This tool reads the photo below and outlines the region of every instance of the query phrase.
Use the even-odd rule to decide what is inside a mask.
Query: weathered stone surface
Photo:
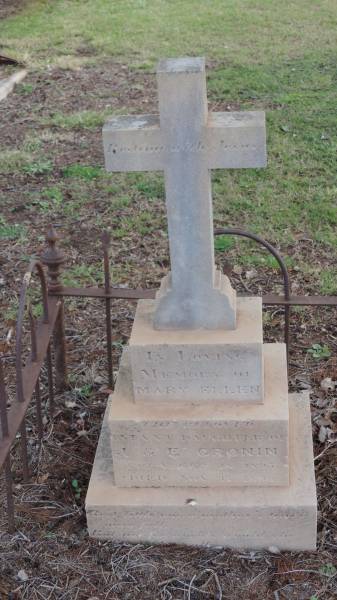
[[[121,488],[114,485],[109,471],[111,463],[103,457],[105,443],[100,440],[86,501],[86,506],[89,535],[98,538],[133,542],[172,543],[198,545],[219,545],[227,547],[256,549],[276,546],[282,550],[314,550],[316,545],[316,495],[313,464],[312,439],[309,399],[307,394],[291,394],[290,399],[291,467],[290,486],[279,487],[175,488]],[[105,436],[108,425],[106,416],[101,436]]]
[[[316,541],[316,503],[309,400],[308,395],[291,395],[289,404],[285,344],[263,344],[261,298],[237,298],[228,278],[215,269],[210,171],[214,168],[245,168],[266,166],[264,113],[208,113],[204,58],[184,58],[160,61],[157,71],[159,104],[159,115],[128,116],[110,119],[103,132],[106,166],[109,171],[164,170],[170,251],[171,271],[163,280],[155,300],[139,301],[128,350],[124,351],[115,391],[109,399],[86,501],[89,533],[95,537],[120,541],[221,545],[236,548],[267,548],[271,546],[292,550],[314,550]]]
[[[136,402],[169,402],[178,401],[192,403],[216,401],[244,403],[263,402],[262,314],[261,298],[238,298],[237,307],[237,328],[232,331],[221,330],[207,331],[203,330],[193,331],[160,331],[152,329],[156,303],[152,300],[139,301],[130,340],[130,349],[134,397]]]
[[[111,171],[150,170],[164,170],[171,264],[171,284],[166,293],[159,298],[153,322],[154,328],[167,330],[208,329],[234,329],[236,325],[235,305],[232,301],[233,290],[229,290],[229,298],[222,285],[217,285],[214,264],[213,224],[210,168],[244,168],[266,166],[265,126],[263,113],[222,113],[208,114],[206,89],[205,62],[203,58],[182,58],[160,61],[157,71],[160,120],[152,115],[120,117],[112,119],[103,128],[104,151],[107,169]]]
[[[192,406],[159,404],[153,405],[133,402],[131,376],[128,351],[124,352],[109,416],[109,422],[115,481],[118,486],[182,486],[261,485],[287,485],[289,481],[288,450],[289,443],[288,428],[289,418],[285,345],[281,344],[266,344],[265,349],[265,403],[247,406],[222,404]]]
[[[238,162],[241,168],[266,167],[265,138],[265,117],[262,111],[243,111],[241,112],[221,112],[208,114],[207,127],[203,132],[201,141],[196,147],[186,146],[188,150],[200,153],[209,169],[228,168],[238,168]],[[143,114],[112,117],[108,119],[103,128],[103,140],[106,171],[114,172],[145,171],[164,171],[167,153],[176,153],[184,151],[176,145],[171,146],[163,145],[159,114]],[[224,140],[224,128],[227,134]],[[258,150],[260,155],[255,155]]]

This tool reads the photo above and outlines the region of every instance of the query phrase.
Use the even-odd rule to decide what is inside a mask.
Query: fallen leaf
[[[234,265],[232,270],[235,274],[240,275],[242,275],[243,269],[240,265]]]
[[[326,441],[327,436],[328,432],[327,433],[327,428],[323,426],[321,426],[319,432],[318,437],[320,442],[323,443]]]
[[[334,390],[336,386],[334,381],[330,378],[332,377],[325,377],[320,383],[320,387],[325,391],[332,391]]]
[[[65,407],[68,408],[75,408],[77,405],[76,401],[70,400],[65,400]]]
[[[248,271],[246,271],[246,278],[247,280],[251,280],[252,279],[258,275],[258,273],[256,269],[252,269]]]

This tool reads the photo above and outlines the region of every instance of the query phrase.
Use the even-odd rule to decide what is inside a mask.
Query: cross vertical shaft
[[[160,121],[161,129],[167,139],[167,145],[171,150],[168,154],[165,171],[165,184],[170,250],[172,287],[180,290],[181,295],[196,296],[197,291],[213,286],[213,267],[214,263],[212,206],[210,178],[203,154],[200,150],[203,132],[207,118],[207,108],[206,85],[203,61],[194,59],[192,65],[186,64],[185,70],[173,69],[172,62],[176,63],[181,67],[181,61],[170,61],[167,68],[167,61],[161,62],[158,71]]]
[[[184,59],[161,61],[157,71],[159,96],[160,128],[166,142],[165,183],[171,266],[170,289],[160,301],[155,320],[155,328],[202,328],[209,323],[211,328],[219,326],[219,320],[212,321],[215,315],[209,312],[212,305],[212,298],[216,296],[216,305],[221,299],[218,292],[214,290],[214,248],[212,203],[210,173],[206,160],[204,137],[208,116],[205,69],[204,58],[187,58]]]

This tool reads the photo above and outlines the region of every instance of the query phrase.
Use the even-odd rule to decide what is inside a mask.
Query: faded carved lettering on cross
[[[210,173],[211,169],[252,168],[263,167],[266,163],[265,122],[264,112],[208,112],[206,89],[205,64],[203,58],[184,58],[161,61],[158,66],[157,73],[159,100],[159,115],[122,116],[109,119],[103,129],[103,136],[106,167],[108,171],[164,171],[171,268],[171,274],[160,294],[154,324],[157,329],[198,329],[235,328],[235,294],[226,278],[215,270],[214,261],[213,221]]]

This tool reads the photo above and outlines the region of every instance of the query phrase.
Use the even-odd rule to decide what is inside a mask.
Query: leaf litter
[[[66,327],[70,381],[70,389],[56,398],[57,410],[52,422],[47,409],[47,373],[42,374],[44,440],[39,447],[33,408],[29,409],[27,419],[33,475],[30,484],[22,484],[18,445],[13,452],[17,531],[12,535],[7,533],[5,512],[0,515],[0,599],[89,600],[100,599],[198,600],[202,598],[224,598],[234,600],[330,599],[336,597],[337,535],[336,491],[337,477],[337,413],[335,384],[337,377],[335,318],[332,310],[312,308],[292,312],[289,383],[291,391],[310,390],[319,506],[318,553],[279,553],[277,546],[271,546],[270,552],[236,552],[226,549],[101,542],[89,539],[86,527],[84,501],[109,390],[107,383],[103,307],[98,301],[66,301]],[[6,112],[5,126],[0,126],[4,145],[14,148],[33,132],[42,136],[45,156],[52,156],[52,170],[37,165],[16,174],[14,187],[12,175],[1,175],[1,187],[7,199],[2,210],[7,221],[24,225],[27,234],[19,239],[1,241],[1,278],[5,283],[0,301],[5,317],[1,323],[1,348],[11,353],[16,345],[13,333],[7,338],[16,312],[8,313],[8,308],[17,297],[29,255],[39,253],[43,247],[43,233],[50,219],[44,208],[29,201],[32,195],[39,196],[47,187],[56,199],[55,186],[63,185],[63,169],[70,164],[103,166],[100,126],[73,134],[55,126],[47,133],[43,120],[59,110],[60,92],[65,113],[106,110],[107,97],[112,111],[127,108],[130,112],[156,110],[154,77],[107,61],[98,67],[91,66],[75,71],[53,69],[44,75],[31,73],[32,93],[23,97],[15,93],[2,104]],[[132,228],[122,237],[116,237],[109,200],[111,193],[98,189],[96,179],[85,183],[90,191],[79,215],[57,212],[57,222],[61,227],[68,270],[80,263],[95,266],[99,251],[97,239],[102,227],[94,219],[102,214],[102,222],[112,229],[112,265],[125,268],[113,281],[126,287],[155,287],[168,268],[168,249],[165,228],[142,234]],[[275,290],[276,271],[266,266],[255,267],[235,265],[235,249],[229,247],[217,261],[231,275],[237,291],[257,294]],[[112,301],[113,353],[115,373],[124,344],[128,341],[135,309],[135,302]],[[285,253],[298,257],[299,250],[308,262],[314,259],[325,265],[329,259],[322,248],[303,238],[294,248],[282,248]],[[271,342],[282,340],[282,310],[265,310],[265,340]],[[150,209],[164,220],[164,198],[145,199],[141,190],[129,217]],[[306,276],[295,268],[289,270],[296,283],[296,293],[317,293]],[[14,396],[13,373],[9,364],[7,375],[10,401]],[[75,188],[64,188],[65,203],[74,201]],[[124,200],[115,212],[119,222],[125,217]],[[0,501],[4,507],[5,498],[4,481],[0,479]],[[315,346],[319,357],[307,352]],[[79,192],[86,193],[85,185]]]

